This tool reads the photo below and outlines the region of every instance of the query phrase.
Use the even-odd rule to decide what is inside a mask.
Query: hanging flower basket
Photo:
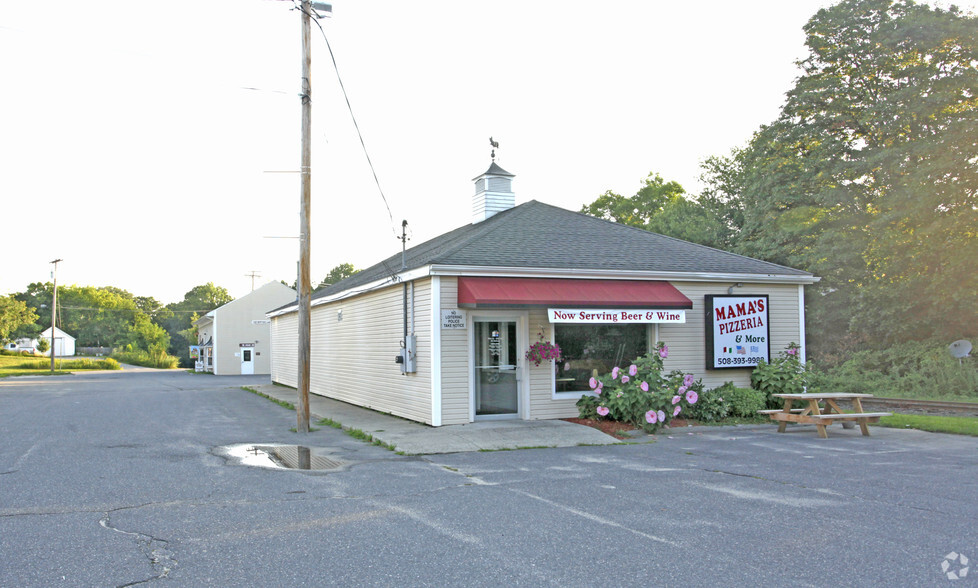
[[[546,361],[559,361],[561,357],[561,351],[558,345],[547,341],[539,341],[530,346],[525,357],[537,366]]]

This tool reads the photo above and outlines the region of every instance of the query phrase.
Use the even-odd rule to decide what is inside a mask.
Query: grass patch
[[[297,408],[293,404],[265,394],[252,387],[248,386],[242,386],[241,389],[252,393],[267,399],[276,404],[283,407],[294,411]]]
[[[888,417],[881,418],[877,425],[890,428],[914,429],[932,432],[965,435],[978,436],[978,418],[966,417],[953,417],[922,415],[895,414]]]
[[[338,429],[342,429],[342,424],[329,418],[322,418],[317,424],[323,426],[327,426]]]
[[[72,370],[78,371],[87,370],[118,370],[122,368],[116,361],[109,359],[55,359],[56,369],[54,373],[50,371],[51,363],[50,358],[26,358],[22,355],[2,355],[0,359],[0,377],[27,375],[65,375],[70,374]]]
[[[168,354],[164,351],[149,352],[140,350],[138,351],[114,351],[110,357],[122,363],[160,369],[173,369],[179,367],[179,358]]]

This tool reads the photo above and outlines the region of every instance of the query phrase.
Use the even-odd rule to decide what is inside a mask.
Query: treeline
[[[582,212],[683,239],[810,271],[822,279],[806,292],[810,354],[829,365],[838,364],[859,349],[879,349],[905,341],[950,341],[978,336],[978,18],[905,0],[848,0],[816,13],[805,27],[808,56],[797,63],[802,70],[777,119],[759,129],[743,147],[703,162],[703,192],[696,196],[652,173],[635,195],[626,197],[609,191],[584,207]]]
[[[188,361],[188,346],[197,342],[192,322],[204,314],[234,299],[225,288],[209,283],[192,288],[185,294],[182,301],[164,305],[152,297],[136,296],[125,290],[113,287],[74,286],[58,286],[57,323],[59,328],[75,337],[77,347],[105,347],[159,355],[161,351],[180,358],[185,366]],[[50,326],[53,283],[31,283],[25,291],[0,298],[0,317],[0,339],[36,338],[39,333]],[[7,328],[1,327],[8,318]]]

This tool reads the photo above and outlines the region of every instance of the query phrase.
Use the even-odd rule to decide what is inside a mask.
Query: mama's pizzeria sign
[[[558,309],[550,308],[548,314],[550,323],[584,323],[595,324],[618,323],[685,323],[685,310],[628,309]]]
[[[767,295],[748,296],[734,295],[705,295],[706,369],[719,369],[756,367],[761,360],[765,362],[770,361],[769,344],[770,339],[769,326],[769,300]]]

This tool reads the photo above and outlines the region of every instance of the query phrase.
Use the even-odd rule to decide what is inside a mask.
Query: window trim
[[[550,388],[552,400],[577,400],[585,396],[596,396],[595,392],[589,389],[580,391],[560,392],[556,392],[556,370],[550,369]],[[659,323],[646,323],[646,339],[647,349],[650,351],[654,349],[655,345],[659,340]],[[556,344],[560,344],[556,337],[556,324],[551,324],[551,331],[552,339]]]

